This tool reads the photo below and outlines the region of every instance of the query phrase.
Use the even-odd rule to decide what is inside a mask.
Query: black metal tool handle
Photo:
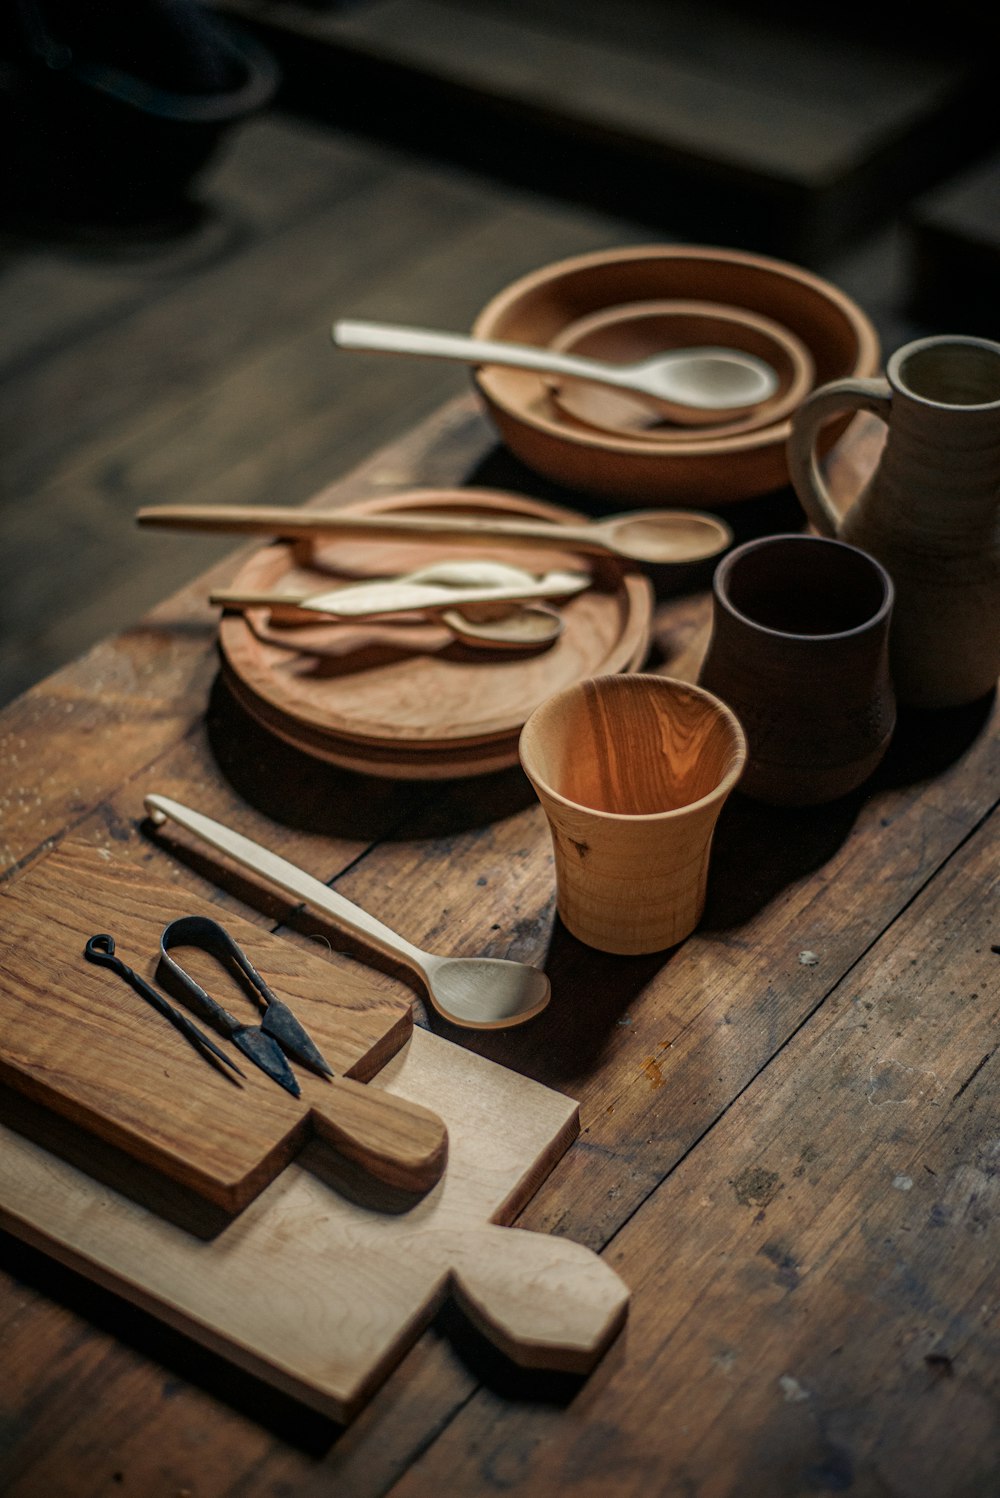
[[[115,955],[115,943],[111,934],[101,933],[91,937],[86,944],[83,954],[88,961],[109,968],[130,985],[147,1002],[172,1023],[210,1060],[214,1058],[242,1078],[245,1074],[188,1016],[171,1004],[136,972]]]
[[[297,1091],[282,1057],[274,1054],[275,1048],[330,1078],[335,1074],[304,1028],[284,1002],[278,999],[238,944],[225,928],[207,916],[188,916],[176,919],[165,928],[161,938],[161,957],[167,969],[208,1018],[266,1072],[290,1091]],[[264,1010],[264,1017],[258,1027],[242,1025],[192,978],[171,954],[174,948],[183,945],[200,948],[224,963],[232,961],[254,990]]]

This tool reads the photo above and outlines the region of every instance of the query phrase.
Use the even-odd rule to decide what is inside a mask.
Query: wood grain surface
[[[0,1221],[273,1385],[338,1421],[349,1419],[405,1352],[450,1290],[507,1355],[531,1367],[587,1371],[619,1329],[629,1300],[624,1283],[591,1251],[566,1240],[500,1228],[520,1200],[547,1174],[577,1131],[576,1106],[571,1100],[462,1051],[448,1041],[417,1034],[417,1045],[394,1058],[370,1090],[384,1101],[446,1114],[455,1147],[441,1188],[407,1211],[390,1211],[313,1145],[223,1233],[205,1242],[57,1160],[37,1146],[4,1130],[0,1191]]]
[[[295,1098],[230,1045],[229,1058],[241,1065],[242,1078],[214,1065],[116,973],[85,961],[84,946],[96,932],[113,933],[118,957],[150,982],[163,976],[157,970],[160,932],[181,915],[203,914],[182,892],[84,846],[68,844],[0,898],[0,1081],[59,1114],[67,1126],[81,1129],[228,1212],[241,1211],[315,1133],[359,1164],[392,1187],[426,1190],[441,1176],[447,1149],[447,1134],[440,1119],[419,1109],[385,1107],[362,1086],[407,1040],[413,1024],[407,1007],[370,991],[361,974],[338,965],[323,953],[306,953],[234,916],[225,926],[279,998],[288,1004],[337,1075],[328,1080],[299,1065],[293,1068],[303,1096]],[[200,950],[184,949],[183,968],[243,1024],[260,1024],[261,1009],[226,969]],[[203,1033],[221,1037],[194,1011]]]
[[[270,1498],[280,1489],[304,1495],[556,1493],[669,1492],[758,1495],[851,1491],[905,1498],[976,1498],[996,1486],[997,1286],[982,1269],[998,1255],[993,1189],[997,1082],[986,867],[996,845],[997,713],[992,701],[956,715],[903,715],[892,749],[867,789],[827,808],[772,812],[734,795],[720,818],[705,918],[693,936],[667,956],[615,959],[577,944],[554,919],[552,867],[543,816],[517,772],[427,787],[351,774],[302,755],[257,728],[217,684],[205,581],[162,605],[147,622],[36,688],[2,716],[3,744],[13,771],[4,809],[4,867],[13,886],[68,833],[120,861],[156,868],[190,895],[304,946],[336,934],[245,879],[220,889],[211,866],[143,827],[142,794],[152,787],[240,827],[436,949],[541,961],[554,981],[550,1008],[522,1032],[462,1038],[465,1047],[580,1100],[582,1134],[531,1200],[512,1203],[518,1224],[596,1248],[634,1285],[631,1321],[586,1382],[512,1370],[445,1308],[347,1430],[340,1430],[9,1237],[0,1241],[0,1409],[7,1432],[0,1470],[10,1498],[126,1491]],[[504,488],[527,482],[500,454],[470,399],[465,398],[316,498],[325,506],[411,484],[452,485],[475,473]],[[708,601],[700,577],[664,593],[655,619],[653,668],[694,680],[707,638]],[[830,479],[840,499],[856,493],[883,438],[872,421],[839,450]],[[790,524],[786,495],[741,515],[741,538]],[[377,992],[410,996],[393,977],[372,972]]]

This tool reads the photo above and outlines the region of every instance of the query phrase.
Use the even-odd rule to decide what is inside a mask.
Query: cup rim
[[[935,334],[910,341],[894,351],[886,362],[886,375],[894,391],[906,399],[933,411],[946,412],[996,412],[1000,407],[1000,396],[988,401],[965,403],[937,400],[921,394],[903,379],[902,368],[905,361],[926,350],[951,345],[988,350],[1000,360],[1000,343],[990,339],[967,334]]]
[[[627,672],[618,674],[584,678],[547,698],[532,711],[522,728],[519,738],[519,758],[523,771],[533,785],[542,787],[548,795],[564,806],[614,822],[631,823],[664,821],[683,816],[727,798],[744,772],[749,756],[746,734],[735,712],[720,698],[703,687],[677,678],[650,673]],[[557,790],[541,775],[531,770],[525,762],[524,745],[529,729],[541,714],[563,701],[580,694],[585,687],[607,683],[656,683],[700,699],[714,710],[717,716],[725,720],[733,736],[735,762],[713,789],[701,797],[682,806],[655,812],[631,813],[606,811],[569,798]]]
[[[713,595],[718,604],[734,619],[760,633],[776,640],[813,645],[840,642],[858,637],[883,623],[891,611],[894,601],[894,586],[890,575],[878,560],[863,549],[838,539],[798,532],[784,532],[752,539],[731,550],[718,564],[713,575]],[[811,634],[780,630],[764,624],[739,609],[724,590],[733,569],[743,558],[776,542],[785,542],[836,549],[864,559],[883,584],[883,596],[880,606],[864,620],[848,629]]]

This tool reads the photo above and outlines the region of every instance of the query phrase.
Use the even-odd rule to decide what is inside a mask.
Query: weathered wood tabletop
[[[3,878],[13,882],[70,836],[171,879],[297,941],[347,941],[249,880],[218,888],[211,867],[144,823],[142,797],[154,789],[205,811],[299,863],[418,943],[439,951],[509,956],[546,965],[555,993],[548,1011],[521,1030],[475,1034],[451,1029],[417,1003],[417,1018],[450,1039],[580,1100],[583,1131],[519,1218],[519,1225],[570,1237],[601,1252],[633,1291],[627,1325],[588,1378],[524,1373],[494,1352],[447,1307],[352,1425],[339,1428],[16,1239],[0,1235],[0,1487],[7,1494],[267,1495],[680,1494],[985,1494],[1000,1491],[1000,1132],[997,1107],[996,718],[993,703],[948,715],[904,715],[889,758],[866,790],[824,809],[776,813],[735,795],[719,823],[707,915],[695,935],[665,957],[609,958],[579,945],[555,920],[550,849],[542,815],[520,771],[427,785],[366,779],[307,759],[252,725],[218,682],[214,613],[202,578],[120,638],[108,640],[16,701],[1,717]],[[326,504],[425,484],[544,489],[503,455],[471,399],[461,399],[318,497]],[[698,573],[660,603],[651,669],[691,676],[705,640],[707,575]],[[787,494],[732,509],[738,537],[802,524]],[[865,434],[833,462],[834,483],[848,495],[869,458]],[[402,981],[383,973],[371,981],[406,995]],[[210,574],[218,584],[235,572],[232,559]]]

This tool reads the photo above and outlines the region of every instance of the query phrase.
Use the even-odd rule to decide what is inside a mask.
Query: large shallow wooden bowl
[[[770,318],[800,339],[813,357],[816,385],[841,377],[874,375],[881,359],[877,334],[863,310],[832,284],[797,266],[758,255],[719,248],[683,246],[642,246],[587,254],[546,266],[518,280],[491,300],[475,320],[474,335],[548,346],[571,324],[602,309],[625,303],[677,299],[723,302]],[[725,437],[701,436],[694,430],[689,441],[654,447],[646,440],[592,430],[559,411],[545,376],[488,366],[475,371],[476,385],[504,442],[525,464],[562,485],[628,502],[706,505],[736,501],[788,483],[785,451],[791,420]],[[829,446],[844,428],[833,423],[823,435]]]

